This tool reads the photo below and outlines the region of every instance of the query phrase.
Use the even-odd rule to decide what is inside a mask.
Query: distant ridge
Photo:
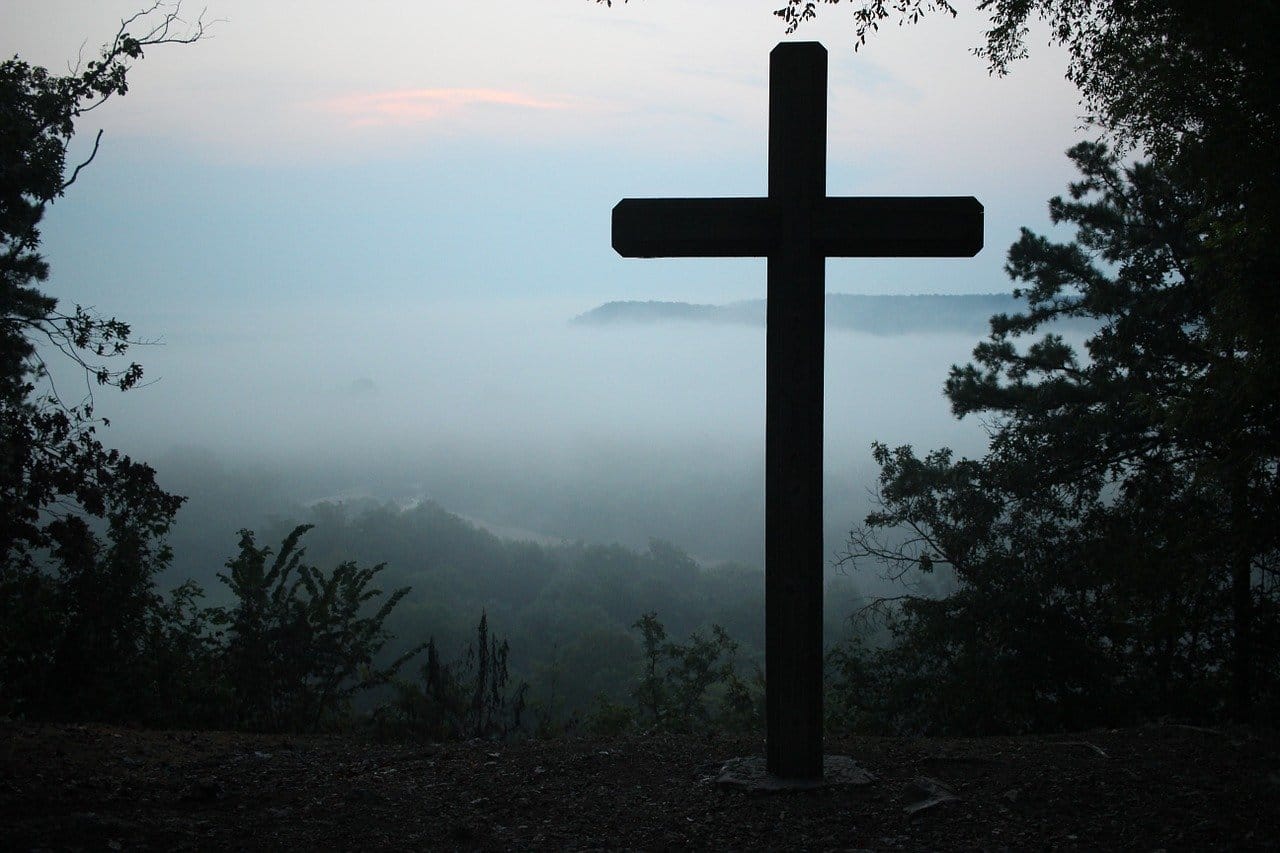
[[[1017,313],[1025,308],[1025,303],[1009,294],[985,294],[860,295],[854,294],[829,294],[826,299],[826,319],[828,328],[882,335],[945,333],[963,332],[984,335],[989,329],[989,317],[999,313]],[[766,300],[758,299],[719,305],[664,301],[614,301],[603,304],[574,318],[572,323],[584,325],[631,325],[688,322],[765,326]]]

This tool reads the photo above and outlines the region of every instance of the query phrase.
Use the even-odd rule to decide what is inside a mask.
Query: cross
[[[764,198],[624,199],[612,211],[612,246],[624,257],[767,257],[766,475],[765,552],[766,631],[765,638],[767,773],[782,780],[821,780],[823,774],[822,709],[823,534],[822,513],[824,305],[825,257],[973,257],[983,244],[983,207],[974,197],[827,197],[826,192],[826,119],[827,53],[820,43],[777,44],[770,60],[768,196]]]

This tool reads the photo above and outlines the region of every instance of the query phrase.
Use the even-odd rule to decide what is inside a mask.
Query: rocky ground
[[[878,778],[872,784],[763,795],[720,787],[714,779],[724,760],[760,752],[761,744],[750,739],[657,735],[611,740],[569,739],[515,743],[378,744],[351,738],[263,736],[213,732],[140,731],[102,726],[0,723],[0,847],[6,850],[351,849],[497,848],[896,849],[1266,849],[1280,845],[1280,732],[1260,729],[1202,729],[1169,725],[1058,736],[969,739],[857,738],[829,741],[829,751],[849,755]]]

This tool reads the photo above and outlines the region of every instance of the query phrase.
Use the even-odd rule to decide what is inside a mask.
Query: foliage
[[[986,17],[989,27],[974,54],[987,61],[990,72],[1004,76],[1026,53],[1031,21],[1045,21],[1052,41],[1069,51],[1068,79],[1077,86],[1090,110],[1089,120],[1159,152],[1170,146],[1234,135],[1241,143],[1249,133],[1276,134],[1274,115],[1265,114],[1275,104],[1276,61],[1265,34],[1273,30],[1280,12],[1273,3],[1256,3],[1228,12],[1191,0],[979,0],[974,10]],[[855,46],[862,47],[887,19],[912,24],[935,12],[957,17],[957,8],[946,0],[859,0],[853,4]],[[774,13],[785,21],[789,34],[817,15],[818,1],[789,0]],[[821,0],[824,5],[837,5],[843,0]]]
[[[59,571],[10,573],[0,588],[0,713],[30,718],[109,721],[171,726],[237,727],[258,730],[309,730],[349,721],[353,695],[387,683],[420,646],[383,665],[376,664],[391,636],[382,625],[409,589],[396,589],[373,614],[361,615],[381,592],[369,585],[385,567],[362,568],[349,560],[327,574],[306,563],[298,541],[308,528],[300,525],[287,538],[273,561],[271,548],[258,547],[251,532],[241,530],[240,551],[221,576],[237,602],[232,608],[204,608],[202,589],[190,580],[163,597],[156,592],[154,577],[171,559],[168,548],[134,527],[113,524],[103,542],[80,518],[62,521],[52,558]],[[496,666],[506,675],[504,647]]]
[[[606,694],[599,694],[583,719],[584,730],[588,733],[600,737],[615,737],[633,730],[637,724],[637,715],[635,710],[623,702],[610,699]]]
[[[396,589],[371,616],[361,616],[365,603],[383,593],[368,586],[386,565],[362,568],[352,561],[341,563],[328,575],[304,561],[305,551],[297,543],[309,525],[299,525],[286,538],[269,566],[270,548],[257,546],[252,532],[242,529],[239,555],[227,563],[229,573],[219,575],[238,599],[234,608],[215,610],[213,621],[226,629],[226,676],[232,692],[236,725],[265,730],[316,730],[329,721],[345,717],[352,694],[386,683],[418,649],[409,650],[385,667],[375,667],[374,660],[390,637],[382,623],[410,589]]]
[[[759,690],[754,693],[736,672],[737,645],[719,625],[712,625],[710,637],[694,631],[685,645],[668,640],[666,630],[654,612],[648,612],[633,624],[641,632],[644,663],[641,676],[633,692],[637,707],[637,721],[652,728],[683,731],[714,726],[742,728],[753,727],[759,720]],[[617,714],[606,703],[600,703],[603,712]]]
[[[103,541],[81,518],[71,517],[52,525],[56,543],[45,571],[20,565],[11,567],[0,580],[0,600],[4,618],[0,622],[0,700],[5,713],[60,719],[118,719],[149,710],[138,706],[138,698],[155,695],[154,653],[166,654],[165,637],[155,636],[153,629],[160,601],[154,590],[153,576],[170,560],[168,550],[143,531],[122,522],[112,524]]]
[[[157,598],[149,614],[144,655],[152,673],[151,683],[155,706],[139,718],[144,722],[171,727],[231,726],[228,710],[232,705],[233,690],[226,678],[224,635],[216,625],[217,611],[202,605],[203,591],[194,581],[187,581],[170,591],[167,599]]]
[[[918,457],[911,448],[876,445],[881,505],[851,537],[848,562],[877,561],[902,580],[913,570],[950,575],[955,591],[939,601],[908,592],[895,604],[896,648],[861,660],[906,679],[909,690],[880,694],[899,724],[941,730],[1020,730],[1087,726],[1166,714],[1200,717],[1222,714],[1229,698],[1238,715],[1276,702],[1277,676],[1274,615],[1280,587],[1277,402],[1255,397],[1265,355],[1253,348],[1202,273],[1208,239],[1197,223],[1208,204],[1202,184],[1177,171],[1141,163],[1124,169],[1104,146],[1088,143],[1069,152],[1084,177],[1050,207],[1054,221],[1076,226],[1076,241],[1061,245],[1026,231],[1009,252],[1008,273],[1025,284],[1026,313],[993,317],[991,338],[974,349],[975,364],[953,368],[945,390],[957,415],[984,415],[992,432],[990,450],[982,460],[954,460],[946,449]],[[1087,318],[1097,324],[1082,360],[1064,338],[1051,332],[1022,350],[1015,340],[1052,325],[1058,317]]]
[[[321,563],[349,558],[388,564],[386,584],[413,588],[388,619],[387,626],[403,639],[433,636],[444,660],[474,639],[475,619],[464,614],[486,611],[491,624],[503,624],[503,634],[520,653],[512,663],[512,683],[529,682],[529,711],[547,734],[584,718],[603,693],[608,702],[632,703],[631,691],[641,658],[638,633],[630,628],[639,612],[661,609],[667,629],[682,637],[704,625],[721,624],[739,645],[738,659],[749,664],[761,657],[763,613],[760,569],[737,565],[701,566],[676,547],[655,540],[644,550],[571,542],[547,545],[501,539],[429,501],[408,510],[378,504],[316,505],[302,519],[318,525],[307,537],[308,553]],[[293,521],[271,529],[271,536],[284,538]]]
[[[509,642],[489,636],[487,614],[482,612],[474,643],[468,645],[462,657],[453,664],[441,664],[434,637],[426,643],[427,660],[422,669],[420,683],[397,679],[392,682],[397,695],[374,713],[374,726],[384,736],[409,736],[438,741],[476,737],[503,741],[522,730],[528,685],[522,682],[509,690]]]

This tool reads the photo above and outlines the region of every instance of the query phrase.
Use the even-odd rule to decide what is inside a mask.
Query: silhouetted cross
[[[973,197],[829,197],[825,196],[827,52],[819,43],[782,43],[771,52],[767,198],[624,199],[613,209],[612,244],[625,257],[767,257],[766,545],[766,708],[768,773],[781,779],[817,780],[822,778],[823,546],[822,491],[824,283],[825,257],[885,257],[974,256],[983,244],[983,206]]]

